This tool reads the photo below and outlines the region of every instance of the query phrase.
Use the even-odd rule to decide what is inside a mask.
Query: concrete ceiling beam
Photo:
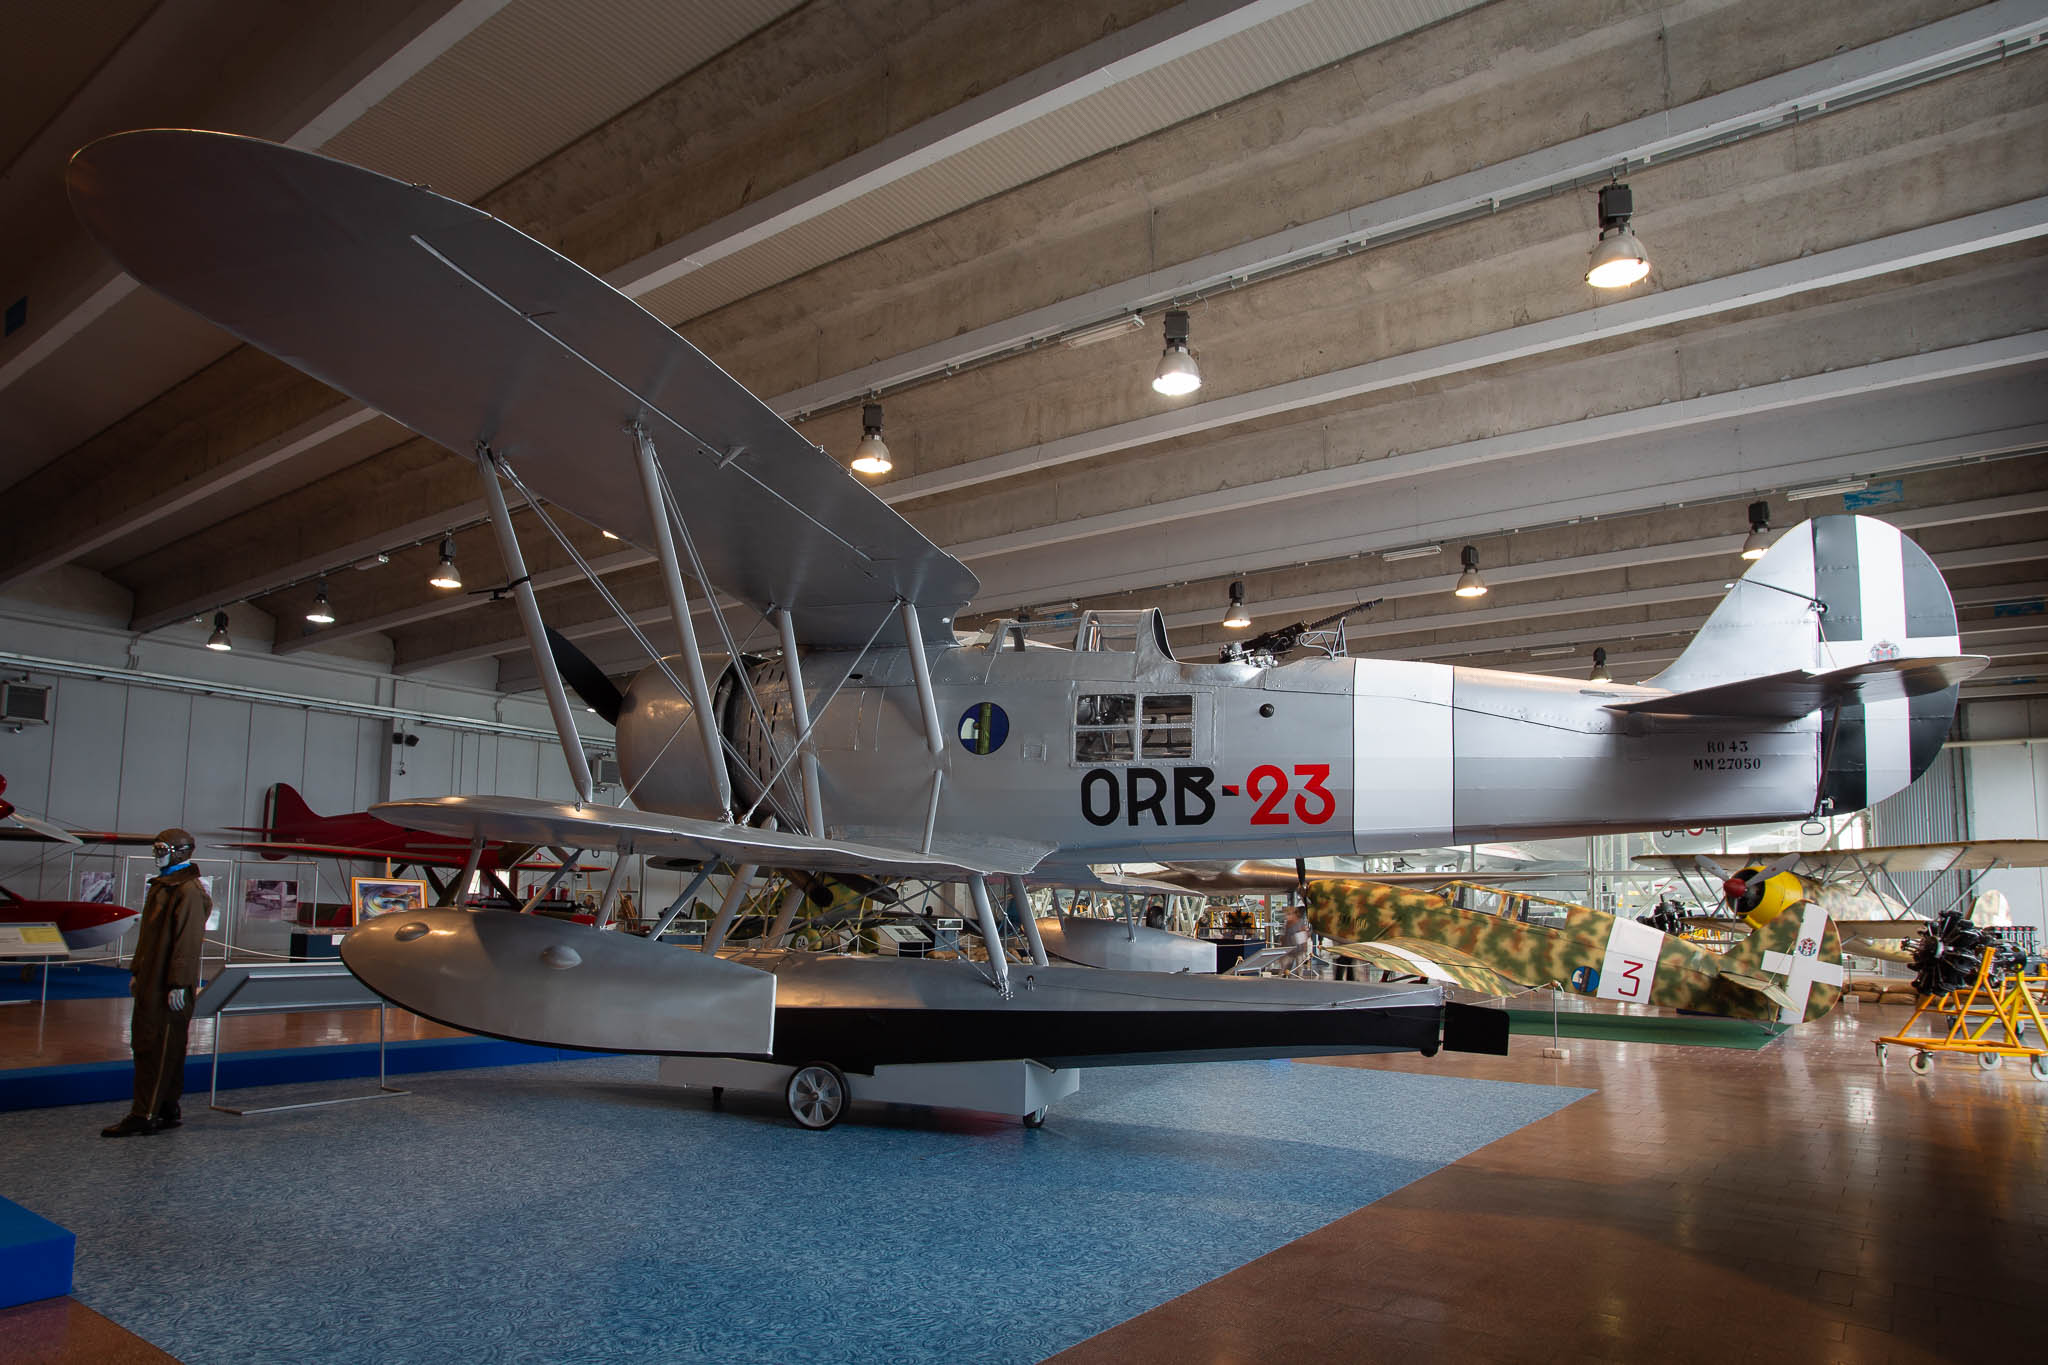
[[[2006,0],[1717,95],[1277,234],[1091,295],[1083,311],[1102,312],[1102,294],[1119,291],[1122,298],[1170,298],[1206,280],[1240,279],[1285,262],[1399,237],[1483,204],[1491,211],[1595,173],[1687,155],[1687,149],[1719,145],[1742,127],[1774,128],[1949,72],[2031,42],[2043,21],[2019,0]],[[1009,83],[612,272],[613,282],[633,293],[652,288],[678,269],[728,256],[771,222],[808,220],[866,179],[907,175],[945,148],[948,155],[1063,100],[1082,98],[1112,76],[1122,79],[1272,16],[1261,6],[1183,5]],[[300,429],[185,483],[164,509],[186,507],[273,463],[280,443],[303,450],[345,432],[364,416],[350,403],[329,412],[330,427]],[[41,534],[33,553],[0,563],[0,583],[82,554],[114,537],[110,529]],[[995,337],[976,332],[937,344],[943,355],[915,353],[883,365],[941,367],[986,351]],[[117,505],[104,526],[128,531],[166,514],[143,498]],[[1057,333],[1050,315],[1026,314],[993,326],[1013,339]],[[866,368],[823,382],[841,396],[856,395],[887,381]],[[818,385],[771,400],[786,414],[819,405]],[[915,480],[882,490],[891,502],[919,495]]]
[[[883,484],[876,491],[885,501],[897,504],[1240,423],[1733,311],[2048,236],[2048,196],[1665,291],[1661,291],[1292,381],[1177,408]]]
[[[2025,0],[2002,1],[1746,85],[1510,159],[1064,299],[781,394],[769,403],[784,416],[796,416],[925,379],[980,360],[1293,265],[1392,241],[1651,163],[1661,164],[1738,138],[1823,114],[2029,46],[2048,31],[2048,18]]]

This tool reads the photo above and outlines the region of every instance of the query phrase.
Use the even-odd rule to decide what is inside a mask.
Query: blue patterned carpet
[[[1566,1089],[1278,1062],[1098,1070],[1034,1132],[1005,1119],[864,1107],[827,1134],[798,1131],[770,1098],[729,1096],[726,1110],[655,1084],[651,1058],[603,1058],[415,1078],[411,1097],[238,1119],[200,1109],[176,1133],[108,1143],[95,1130],[116,1116],[73,1108],[0,1114],[0,1193],[78,1233],[76,1298],[192,1364],[289,1360],[330,1362],[1033,1361],[1137,1314],[1332,1220],[1588,1093]],[[244,1093],[253,1105],[361,1091],[361,1082]]]

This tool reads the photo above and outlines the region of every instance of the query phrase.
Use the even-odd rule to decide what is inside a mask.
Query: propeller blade
[[[83,842],[79,837],[55,824],[24,812],[8,803],[0,800],[0,820],[9,819],[43,838],[53,841],[77,845]]]
[[[1764,867],[1759,875],[1765,880],[1784,872],[1792,870],[1798,863],[1803,855],[1796,850],[1786,854]]]
[[[1716,878],[1722,881],[1728,880],[1732,875],[1730,871],[1712,858],[1705,855],[1695,854],[1695,858],[1698,865],[1711,873]]]
[[[551,627],[544,627],[549,650],[564,682],[594,711],[606,722],[616,727],[624,699],[616,686],[579,648]]]

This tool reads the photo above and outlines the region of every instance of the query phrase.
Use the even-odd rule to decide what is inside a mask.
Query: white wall
[[[2048,744],[2011,744],[1969,748],[1967,756],[1970,834],[1976,838],[2048,838]],[[1967,737],[1972,740],[2023,739],[2048,735],[2048,699],[2016,699],[1970,703],[1963,718]],[[1981,886],[2001,890],[2010,902],[2016,924],[2048,925],[2048,869],[2015,869],[1987,874]]]
[[[10,801],[68,826],[149,834],[175,824],[196,833],[204,870],[308,881],[306,870],[218,848],[236,826],[260,826],[267,790],[276,782],[291,783],[319,814],[359,811],[384,799],[457,793],[500,794],[573,801],[574,790],[545,708],[538,700],[501,698],[490,662],[405,678],[392,676],[374,649],[355,648],[347,655],[270,655],[266,620],[237,608],[231,654],[204,650],[205,627],[186,625],[136,638],[120,628],[126,606],[94,597],[90,583],[65,581],[34,595],[0,598],[0,672],[54,687],[52,724],[0,732],[0,765]],[[0,844],[0,882],[27,896],[70,897],[84,868],[114,870],[130,904],[139,904],[145,869],[116,855],[65,852],[40,844]],[[5,656],[43,658],[287,694],[294,705],[26,669]],[[441,716],[526,727],[533,736],[477,733],[446,724],[403,723],[418,745],[394,746],[392,721],[325,710],[336,703],[400,707]],[[326,901],[346,899],[348,875],[377,869],[328,861],[300,894]],[[683,883],[679,874],[655,872],[649,886],[637,867],[628,877],[643,901],[674,896]],[[267,951],[282,948],[283,933],[265,929],[236,941]],[[610,729],[587,718],[592,747],[610,747]]]

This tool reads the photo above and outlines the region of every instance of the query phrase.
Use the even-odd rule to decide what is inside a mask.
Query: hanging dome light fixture
[[[431,586],[446,590],[462,588],[462,579],[455,560],[455,544],[452,534],[444,537],[440,549],[440,561],[429,580]]]
[[[305,619],[309,622],[320,625],[334,624],[337,618],[332,611],[328,596],[326,583],[323,576],[318,582],[314,603],[307,613]]]
[[[1188,312],[1179,310],[1166,312],[1164,324],[1165,346],[1152,383],[1155,392],[1168,396],[1184,396],[1198,390],[1202,383],[1199,367],[1190,350],[1190,325]]]
[[[1239,630],[1248,628],[1253,623],[1244,601],[1244,586],[1241,580],[1230,583],[1228,605],[1220,623],[1225,628]]]
[[[883,410],[880,403],[866,403],[862,411],[863,434],[850,461],[850,468],[856,473],[873,476],[889,472],[893,467],[892,455],[882,437],[883,423]]]
[[[1746,561],[1760,560],[1771,546],[1767,534],[1770,530],[1768,502],[1757,501],[1750,504],[1748,511],[1750,530],[1740,550],[1740,558]]]
[[[1632,191],[1627,184],[1614,183],[1602,188],[1598,195],[1599,239],[1591,256],[1585,278],[1588,284],[1601,289],[1625,288],[1641,281],[1649,274],[1650,264],[1642,244],[1632,230]]]
[[[230,652],[233,647],[228,632],[229,619],[225,610],[217,610],[214,618],[212,632],[206,642],[206,648],[219,652]]]
[[[1467,544],[1461,551],[1462,572],[1454,589],[1454,595],[1465,598],[1483,597],[1489,590],[1479,571],[1479,559],[1476,547]]]
[[[1594,663],[1587,680],[1596,683],[1609,683],[1613,680],[1607,664],[1607,653],[1604,647],[1596,647],[1593,656]]]

